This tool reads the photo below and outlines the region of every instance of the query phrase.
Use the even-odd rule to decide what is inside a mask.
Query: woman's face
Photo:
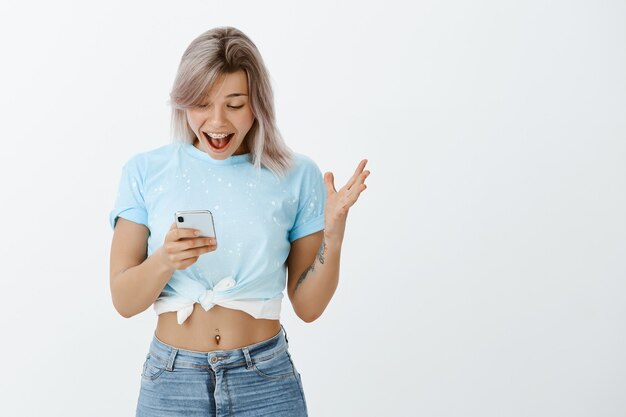
[[[254,118],[249,102],[247,78],[246,73],[242,70],[232,73],[224,74],[215,82],[201,106],[194,107],[186,110],[187,120],[196,137],[194,143],[195,147],[206,152],[214,159],[223,160],[233,155],[237,155],[249,152],[245,138],[253,124]]]

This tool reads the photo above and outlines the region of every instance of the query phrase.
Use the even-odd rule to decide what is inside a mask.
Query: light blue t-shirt
[[[317,165],[308,157],[295,152],[293,166],[282,179],[265,168],[258,170],[253,166],[250,153],[232,156],[224,160],[216,160],[192,145],[178,142],[136,155],[124,165],[117,198],[109,219],[113,229],[118,216],[146,226],[150,232],[148,239],[148,256],[163,244],[164,238],[175,219],[174,212],[182,210],[210,210],[213,215],[218,250],[201,255],[197,262],[184,270],[175,271],[154,305],[157,314],[167,311],[177,311],[180,324],[192,313],[194,303],[198,302],[207,310],[215,304],[241,309],[258,318],[278,318],[281,301],[286,284],[286,260],[289,254],[291,241],[324,229],[324,211],[326,193],[322,175]]]

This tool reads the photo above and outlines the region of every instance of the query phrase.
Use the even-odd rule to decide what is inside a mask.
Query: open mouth
[[[230,140],[234,137],[234,133],[231,133],[224,137],[212,137],[208,134],[206,132],[202,132],[213,151],[218,152],[224,151],[228,147]],[[223,135],[218,135],[221,136]]]

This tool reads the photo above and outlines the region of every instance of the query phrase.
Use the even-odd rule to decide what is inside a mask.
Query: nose
[[[212,106],[208,111],[207,121],[209,125],[212,129],[216,130],[224,126],[225,122],[225,117],[224,109],[218,106]]]

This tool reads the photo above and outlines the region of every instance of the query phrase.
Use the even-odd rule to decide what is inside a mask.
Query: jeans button
[[[218,357],[212,357],[210,360],[211,363],[216,363],[218,359],[216,358]]]

